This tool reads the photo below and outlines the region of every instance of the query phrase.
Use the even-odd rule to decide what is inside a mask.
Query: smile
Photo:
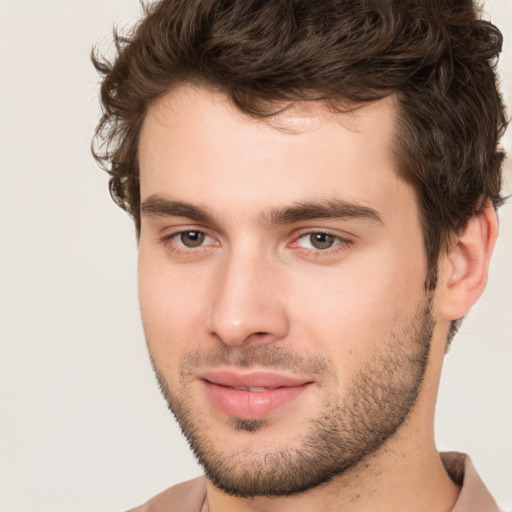
[[[266,391],[271,388],[257,387],[239,387],[235,388],[232,388],[236,391],[244,391],[259,392]]]
[[[215,408],[228,416],[243,419],[260,419],[285,406],[307,391],[314,384],[311,380],[267,372],[238,372],[230,370],[215,370],[202,374],[200,380],[205,395]]]

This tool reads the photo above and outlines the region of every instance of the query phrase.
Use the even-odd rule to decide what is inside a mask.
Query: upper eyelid
[[[167,226],[159,231],[160,235],[159,237],[163,239],[166,238],[171,238],[185,232],[194,232],[194,231],[202,233],[212,238],[216,238],[212,234],[212,230],[204,226],[191,225],[183,224],[178,226]]]
[[[219,226],[205,222],[184,217],[167,217],[167,221],[171,220],[173,222],[166,222],[160,225],[161,227],[157,228],[162,238],[186,231],[199,231],[217,240],[226,239],[226,233],[221,226]]]
[[[294,240],[287,246],[292,246],[299,243],[298,241],[310,235],[315,234],[322,234],[330,236],[338,240],[338,243],[328,248],[323,250],[317,249],[308,249],[311,250],[317,250],[323,252],[327,252],[327,251],[336,247],[340,245],[351,245],[355,242],[352,239],[338,235],[326,232],[316,231],[312,231],[314,232],[305,233],[298,236],[294,238]]]
[[[294,236],[294,240],[308,235],[315,234],[324,234],[332,236],[344,241],[353,241],[358,237],[353,234],[345,232],[341,232],[335,229],[321,228],[305,228],[304,232],[301,230],[296,234]]]
[[[214,238],[207,230],[201,229],[194,229],[192,228],[188,229],[184,228],[186,229],[181,229],[169,233],[165,233],[159,238],[164,241],[172,239],[177,237],[182,234],[186,233],[195,232],[204,234],[206,238],[207,237],[211,239],[215,240],[215,236]]]

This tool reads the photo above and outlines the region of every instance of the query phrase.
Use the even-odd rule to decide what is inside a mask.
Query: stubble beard
[[[321,485],[353,468],[385,443],[403,425],[417,400],[427,367],[431,341],[435,324],[432,315],[432,294],[428,293],[412,318],[405,320],[378,345],[380,349],[353,378],[342,400],[332,389],[324,394],[319,414],[309,420],[307,429],[299,441],[262,453],[251,447],[265,441],[256,437],[267,428],[267,421],[230,418],[229,423],[233,431],[243,431],[248,436],[254,436],[254,444],[249,441],[243,448],[216,445],[210,435],[208,420],[196,405],[186,385],[172,391],[154,363],[153,365],[162,392],[193,452],[208,478],[216,487],[233,496],[245,498],[260,496],[283,496],[297,494]],[[241,352],[222,346],[207,353],[191,352],[183,359],[181,367],[181,382],[201,364],[221,364],[244,367],[253,366],[308,371],[324,383],[336,383],[338,379],[327,360],[321,354],[307,357],[275,345],[254,345]]]

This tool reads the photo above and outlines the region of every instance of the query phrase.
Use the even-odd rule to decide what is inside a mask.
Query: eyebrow
[[[380,225],[384,224],[381,214],[376,210],[372,208],[349,200],[341,199],[331,199],[318,202],[301,202],[288,207],[272,209],[269,213],[264,215],[264,220],[270,224],[285,224],[318,219],[360,219],[367,220]]]
[[[141,203],[141,213],[145,216],[150,218],[155,217],[183,217],[198,222],[209,224],[214,224],[214,216],[205,208],[186,202],[168,199],[157,194],[150,196]]]
[[[274,225],[279,224],[290,224],[298,222],[320,219],[363,219],[379,225],[384,224],[381,214],[373,208],[345,199],[331,199],[317,202],[300,202],[284,207],[273,208],[268,212],[263,213],[261,217],[264,224]],[[212,225],[216,223],[214,215],[206,208],[190,203],[171,199],[155,194],[150,196],[141,203],[141,213],[147,217],[183,217],[194,221]]]

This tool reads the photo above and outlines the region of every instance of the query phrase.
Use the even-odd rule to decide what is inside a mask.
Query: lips
[[[305,392],[313,385],[313,381],[303,378],[270,372],[262,371],[238,371],[227,369],[216,369],[200,374],[200,381],[207,396],[214,406],[226,415],[242,419],[260,419],[285,406],[296,399]]]

